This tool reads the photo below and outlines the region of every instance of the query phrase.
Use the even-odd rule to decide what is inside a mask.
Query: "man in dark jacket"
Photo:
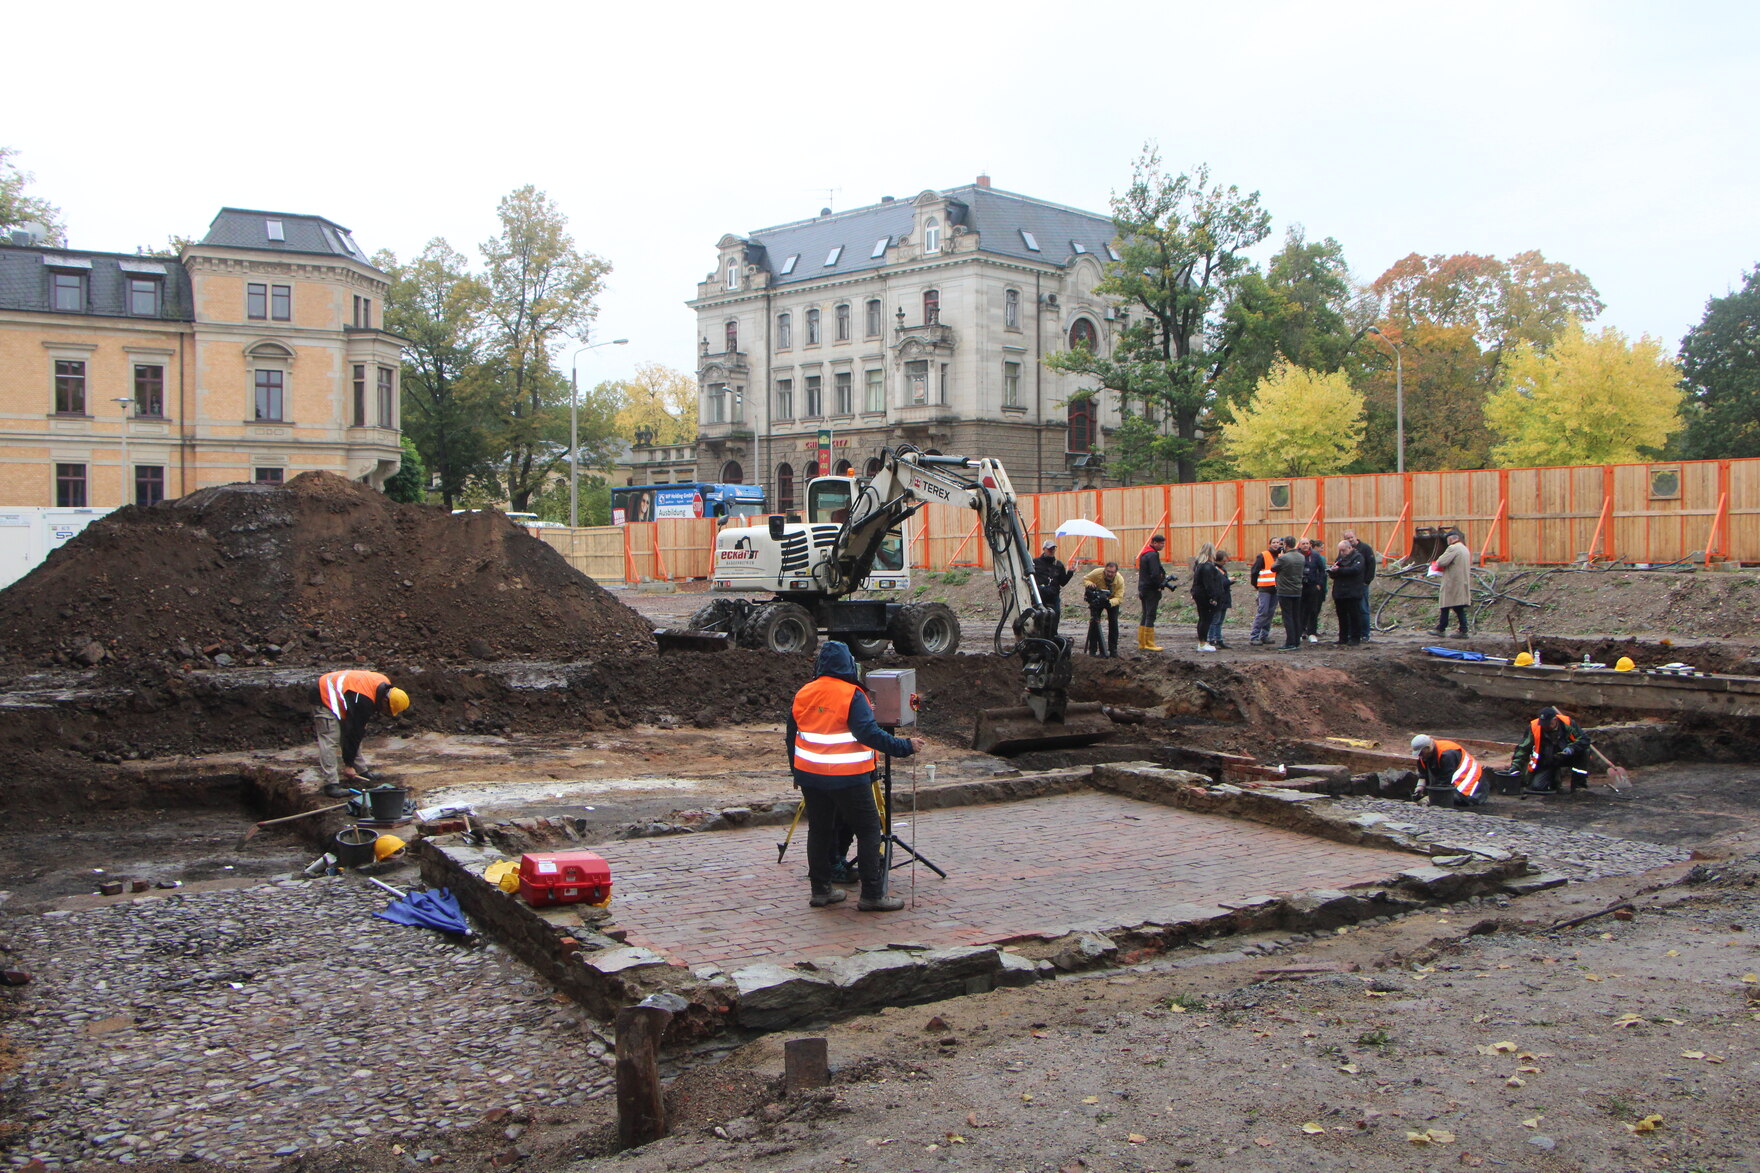
[[[1308,538],[1303,538],[1297,544],[1297,548],[1306,560],[1303,582],[1302,607],[1302,632],[1310,642],[1318,642],[1318,621],[1327,592],[1328,582],[1327,561]]]
[[[1376,573],[1378,558],[1376,552],[1370,544],[1358,538],[1353,530],[1346,530],[1343,537],[1350,542],[1363,559],[1363,592],[1360,608],[1362,617],[1360,627],[1361,637],[1360,642],[1371,642],[1371,635],[1373,624],[1370,597],[1372,584]]]
[[[1137,570],[1137,588],[1142,611],[1141,623],[1139,627],[1139,649],[1155,651],[1163,650],[1154,642],[1154,628],[1160,595],[1169,582],[1161,557],[1166,541],[1164,534],[1156,533],[1147,542],[1139,555]]]
[[[1572,792],[1586,787],[1590,760],[1590,742],[1569,716],[1548,705],[1530,722],[1524,737],[1515,750],[1512,762],[1525,776],[1525,790],[1530,793],[1553,793],[1562,789],[1561,782],[1568,775]]]
[[[831,886],[837,821],[855,832],[861,884],[860,911],[897,911],[904,902],[886,894],[881,846],[882,824],[871,790],[878,752],[901,758],[922,750],[921,738],[898,738],[879,728],[864,690],[858,685],[854,660],[846,644],[829,639],[820,647],[815,666],[816,676],[796,693],[787,724],[786,737],[794,783],[802,792],[808,820],[807,850],[812,907],[821,907],[843,901],[845,893]]]
[[[1285,633],[1285,643],[1275,650],[1287,651],[1299,649],[1301,641],[1303,580],[1306,572],[1306,559],[1296,548],[1294,540],[1286,537],[1280,545],[1282,550],[1273,565],[1274,587]]]
[[[1061,591],[1074,574],[1056,556],[1056,538],[1047,538],[1042,544],[1042,551],[1033,564],[1033,574],[1038,586],[1042,602],[1061,617]]]

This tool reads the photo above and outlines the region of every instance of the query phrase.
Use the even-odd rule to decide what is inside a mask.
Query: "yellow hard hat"
[[[405,841],[396,836],[388,834],[380,834],[374,842],[374,852],[375,862],[381,861],[404,850],[406,846]]]
[[[1633,671],[1636,666],[1633,660],[1628,657],[1622,656],[1617,661],[1615,665],[1615,671],[1626,672]]]
[[[1514,660],[1514,665],[1523,667],[1532,666],[1534,662],[1533,656],[1528,652],[1524,651],[1517,654]]]
[[[391,715],[395,717],[408,708],[410,701],[407,693],[403,689],[392,687],[387,694],[387,706]]]

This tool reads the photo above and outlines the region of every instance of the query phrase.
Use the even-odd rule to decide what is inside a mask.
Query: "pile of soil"
[[[17,667],[150,661],[194,667],[254,664],[371,666],[392,660],[446,662],[531,658],[551,660],[614,659],[649,654],[653,647],[651,625],[573,568],[557,552],[495,512],[453,515],[443,509],[397,503],[365,485],[324,472],[309,472],[281,486],[232,483],[145,508],[126,507],[96,522],[0,596],[0,657]]]

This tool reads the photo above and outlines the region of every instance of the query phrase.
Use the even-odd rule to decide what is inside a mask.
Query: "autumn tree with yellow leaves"
[[[1485,401],[1485,422],[1499,439],[1491,454],[1504,467],[1634,462],[1655,456],[1682,425],[1680,410],[1683,398],[1678,365],[1657,340],[1644,336],[1633,342],[1612,327],[1592,334],[1573,321],[1545,354],[1526,344],[1505,359],[1506,373],[1500,388]]]
[[[1222,443],[1231,461],[1252,477],[1327,475],[1338,471],[1355,458],[1364,432],[1364,396],[1352,388],[1344,371],[1323,374],[1281,361],[1257,385],[1249,405],[1236,409],[1234,421],[1223,426]]]

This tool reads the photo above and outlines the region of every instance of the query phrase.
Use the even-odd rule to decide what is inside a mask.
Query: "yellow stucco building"
[[[151,503],[210,485],[240,481],[278,482],[306,470],[324,469],[378,486],[399,467],[399,369],[402,340],[380,328],[387,282],[344,228],[322,217],[225,208],[216,216],[206,235],[175,259],[52,248],[20,235],[0,242],[0,506],[103,507]]]

